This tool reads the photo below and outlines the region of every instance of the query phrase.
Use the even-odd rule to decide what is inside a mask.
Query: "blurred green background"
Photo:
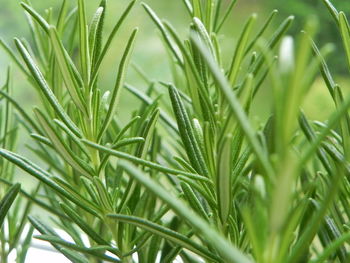
[[[233,53],[238,34],[249,15],[254,12],[258,13],[262,23],[272,10],[277,8],[280,12],[275,22],[276,28],[283,19],[292,14],[296,17],[294,24],[288,33],[295,36],[302,28],[307,17],[314,15],[319,18],[319,33],[316,40],[319,46],[331,42],[336,45],[336,52],[327,60],[338,82],[344,86],[348,84],[347,75],[347,70],[339,35],[330,15],[321,0],[239,0],[222,32],[222,43],[224,48],[230,55]],[[107,90],[113,86],[119,58],[131,29],[137,25],[140,29],[137,45],[133,58],[134,63],[141,66],[150,78],[165,81],[171,81],[166,54],[159,36],[159,33],[141,6],[139,3],[132,12],[109,53],[107,61],[103,65],[102,84]],[[0,37],[13,46],[13,37],[24,37],[30,41],[30,32],[19,0],[0,0],[1,4],[0,13]],[[180,33],[185,34],[190,22],[181,0],[143,0],[157,12],[160,17],[170,21]],[[312,91],[307,98],[304,109],[311,118],[325,120],[332,110],[333,105],[328,95],[327,90],[322,81],[317,80]],[[16,70],[16,76],[14,86],[15,97],[24,104],[28,110],[37,103],[37,99],[33,94],[32,89]],[[108,0],[108,7],[106,35],[110,30],[128,1],[124,0]],[[53,12],[56,16],[61,0],[31,0],[33,5],[42,15],[48,7],[53,7]],[[269,87],[262,90],[255,112],[268,114]],[[4,52],[0,49],[0,82],[4,82],[6,66],[10,63]],[[350,13],[350,2],[343,0],[334,0],[332,1],[340,10]],[[143,84],[139,79],[134,70],[130,69],[128,75],[128,81],[133,83],[141,89]],[[87,0],[88,13],[91,18],[99,2],[98,0]],[[122,104],[127,107],[136,102],[128,94],[124,94]],[[257,119],[265,117],[256,115]],[[71,0],[71,4],[75,5],[75,1]],[[257,23],[258,28],[261,23]]]

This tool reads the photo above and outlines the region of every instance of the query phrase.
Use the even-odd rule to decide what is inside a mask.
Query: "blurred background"
[[[297,19],[288,33],[294,36],[302,29],[306,18],[313,15],[319,18],[319,31],[316,41],[319,46],[332,42],[336,47],[336,52],[327,60],[339,83],[346,85],[347,81],[347,71],[346,62],[342,53],[342,44],[332,18],[321,0],[239,0],[222,32],[223,45],[226,50],[233,52],[236,39],[249,14],[257,12],[262,22],[274,8],[279,10],[279,16],[275,19],[276,27],[285,18],[290,15],[294,15]],[[120,52],[124,48],[125,42],[131,29],[137,25],[140,29],[137,45],[133,58],[133,62],[142,67],[150,78],[160,80],[169,81],[170,79],[167,63],[166,54],[159,36],[159,33],[141,6],[137,5],[114,44],[108,59],[103,65],[102,85],[108,88],[113,84],[118,63]],[[0,37],[13,46],[13,37],[23,37],[31,41],[30,33],[23,10],[19,4],[20,0],[0,0],[1,4],[0,15]],[[190,22],[181,0],[143,0],[157,12],[159,16],[171,22],[179,32],[185,34]],[[305,106],[312,118],[325,119],[328,115],[331,102],[328,98],[326,88],[322,85],[322,81],[319,81],[309,97]],[[15,94],[20,101],[30,108],[36,103],[36,99],[32,94],[31,89],[20,75],[16,75],[15,88]],[[105,34],[110,30],[128,1],[124,0],[108,0],[109,10],[107,16],[107,28]],[[48,7],[53,9],[53,14],[57,14],[61,0],[32,0],[33,5],[42,15]],[[0,84],[4,79],[4,72],[10,62],[4,52],[0,49]],[[350,1],[334,0],[332,2],[339,9],[350,13]],[[91,18],[99,2],[98,0],[89,0],[87,6]],[[130,69],[128,75],[129,80],[139,85],[135,71]],[[265,108],[264,102],[260,102],[258,112]],[[126,97],[122,102],[126,103],[130,98]],[[76,1],[71,1],[73,6]]]

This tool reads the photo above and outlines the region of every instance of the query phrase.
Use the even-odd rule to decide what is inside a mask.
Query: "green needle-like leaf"
[[[11,59],[21,71],[23,73],[29,78],[31,77],[30,75],[25,69],[22,65],[17,57],[11,49],[4,41],[3,39],[0,39],[0,45],[8,55]]]
[[[251,262],[251,260],[230,243],[220,234],[205,222],[202,218],[197,215],[182,202],[174,197],[167,191],[161,186],[153,180],[146,176],[134,166],[129,163],[124,161],[125,162],[121,162],[121,166],[126,170],[128,174],[138,181],[145,187],[173,209],[175,213],[188,221],[197,232],[204,236],[207,241],[212,245],[225,260],[225,262],[232,263],[247,263]]]
[[[251,146],[256,155],[256,157],[267,176],[271,179],[274,172],[271,165],[270,161],[264,152],[259,142],[244,110],[240,104],[228,81],[223,74],[216,64],[210,56],[208,52],[202,44],[195,40],[194,42],[204,58],[213,76],[219,87],[225,96],[225,98],[229,104],[239,124]]]
[[[3,198],[0,202],[0,228],[2,227],[4,220],[12,204],[15,200],[19,192],[21,187],[20,184],[16,184],[11,187]]]
[[[345,12],[339,12],[339,24],[342,37],[346,53],[347,56],[349,69],[350,69],[350,29],[348,21],[344,13]]]
[[[152,233],[160,236],[176,244],[188,249],[193,252],[201,256],[210,260],[214,260],[214,262],[220,261],[218,257],[203,247],[197,244],[190,239],[176,232],[147,220],[140,218],[125,215],[117,214],[112,214],[108,216],[116,220],[137,226],[151,232]]]
[[[72,167],[81,173],[86,176],[91,176],[93,173],[92,169],[75,155],[69,148],[64,141],[62,137],[61,137],[50,123],[46,117],[40,110],[36,109],[35,112],[37,118],[42,127],[55,148],[61,155],[61,157],[65,159]]]
[[[94,229],[90,226],[82,219],[80,215],[69,206],[63,203],[60,204],[63,210],[72,220],[75,223],[91,238],[96,242],[101,245],[109,245],[109,243],[96,233]]]
[[[64,81],[69,92],[74,102],[82,112],[86,113],[86,106],[84,106],[81,90],[82,87],[79,86],[75,78],[73,70],[71,66],[73,63],[69,61],[69,57],[66,50],[64,49],[63,45],[58,36],[58,34],[55,28],[51,26],[49,29],[49,34],[55,55],[57,61]]]
[[[180,96],[175,87],[169,85],[169,92],[179,129],[180,134],[189,159],[191,163],[197,172],[202,175],[207,177],[209,176],[207,168],[201,151],[197,141],[190,121],[188,115],[182,102]]]
[[[230,14],[235,5],[237,1],[238,0],[231,0],[231,1],[223,16],[222,17],[221,21],[220,21],[215,29],[215,32],[219,32],[222,27]],[[219,14],[219,9],[218,12]]]
[[[98,138],[101,139],[101,138],[111,122],[117,109],[118,104],[121,91],[122,87],[123,87],[126,75],[126,71],[129,64],[130,59],[132,51],[133,51],[134,44],[138,30],[139,29],[134,29],[134,30],[129,39],[121,61],[119,67],[116,83],[113,91],[112,96],[110,103],[102,128],[99,133]]]
[[[329,257],[340,247],[350,240],[350,233],[344,233],[342,236],[335,240],[330,244],[328,246],[317,258],[317,259],[311,261],[311,263],[319,263],[326,262]]]
[[[86,16],[85,4],[85,0],[78,0],[78,18],[80,47],[80,63],[85,86],[86,85],[88,85],[90,80],[90,69],[91,65],[90,62],[89,45],[88,28]]]
[[[53,247],[57,249],[59,251],[70,260],[73,262],[82,263],[88,263],[88,262],[85,257],[75,252],[70,250],[66,250],[60,246],[54,243],[51,243]],[[48,226],[44,224],[39,220],[33,217],[29,216],[29,220],[30,222],[41,234],[46,235],[54,236],[58,238],[59,238],[55,231]]]
[[[151,105],[153,101],[152,102],[152,98],[151,98],[141,91],[134,87],[126,83],[125,88],[128,90],[138,98],[148,105]],[[161,109],[160,110],[160,116],[163,121],[171,128],[175,131],[178,131],[176,125],[176,124],[172,119],[166,112]]]
[[[21,2],[21,6],[34,18],[45,32],[48,33],[49,27],[49,23],[39,14],[30,6],[27,4],[23,2]]]
[[[256,43],[260,38],[266,31],[268,29],[272,22],[274,18],[278,12],[277,10],[273,10],[262,27],[261,29],[256,36],[251,42],[247,48],[245,52],[246,52],[246,54],[253,48]]]
[[[323,0],[324,3],[328,9],[330,13],[333,17],[336,22],[338,23],[339,19],[338,21],[339,17],[339,14],[337,10],[332,4],[330,0]]]
[[[4,149],[0,149],[0,155],[20,168],[39,180],[69,200],[83,209],[89,212],[94,215],[98,216],[95,209],[90,206],[86,206],[85,203],[82,203],[82,200],[78,199],[73,196],[52,180],[51,175],[33,163],[26,159],[18,155]]]
[[[103,260],[109,262],[121,262],[121,261],[115,258],[106,255],[93,248],[88,248],[76,245],[76,244],[69,242],[66,241],[58,237],[54,236],[44,235],[40,235],[42,236],[35,236],[35,238],[41,240],[50,242],[52,244],[57,244],[57,245],[65,247],[77,252],[81,252],[85,254],[90,255],[98,259]],[[104,246],[103,248],[99,248],[99,250],[104,250]]]
[[[217,180],[216,184],[218,196],[218,203],[220,216],[221,220],[224,225],[227,223],[228,218],[230,214],[232,203],[232,185],[231,174],[232,168],[230,164],[232,163],[232,136],[228,135],[223,142],[223,146],[220,150],[220,154],[218,160],[218,165],[217,163],[218,171]]]
[[[101,23],[103,22],[102,19],[104,15],[104,11],[103,7],[99,7],[96,12],[91,23],[89,35],[89,48],[90,48],[89,52],[91,55],[95,54],[96,50],[94,49],[97,49],[99,44],[96,42],[99,41],[98,36],[101,33],[97,30],[101,30]],[[91,57],[93,63],[93,56],[92,58]]]
[[[179,55],[177,50],[171,39],[169,34],[164,26],[162,22],[156,14],[146,3],[142,3],[142,5],[146,11],[153,21],[160,31],[164,39],[168,46],[180,65],[183,65],[183,60],[180,55]]]
[[[16,45],[33,77],[48,101],[55,110],[57,114],[66,125],[78,136],[81,134],[79,130],[67,114],[59,103],[57,99],[48,85],[41,72],[28,52],[21,41],[15,38]]]
[[[120,18],[114,27],[108,38],[108,39],[101,52],[96,63],[95,65],[94,63],[93,73],[91,77],[91,81],[90,86],[93,86],[96,80],[98,73],[99,70],[103,60],[105,57],[111,45],[114,38],[118,31],[132,9],[136,2],[136,0],[132,0],[126,8],[122,14]]]
[[[195,174],[186,172],[179,170],[174,169],[165,167],[155,163],[139,158],[133,156],[122,152],[113,150],[107,147],[102,146],[92,142],[85,140],[81,140],[89,146],[107,153],[113,156],[130,161],[136,164],[141,165],[155,169],[161,172],[176,175],[183,175],[195,180],[199,180],[205,182],[210,182],[208,178]]]
[[[245,52],[251,31],[254,24],[257,18],[255,14],[250,17],[244,28],[240,38],[237,45],[233,59],[231,65],[228,78],[231,85],[232,86],[236,85],[237,78],[241,64],[244,58]]]

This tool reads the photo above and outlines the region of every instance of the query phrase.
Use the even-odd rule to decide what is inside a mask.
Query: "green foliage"
[[[286,0],[282,1],[276,0],[271,1],[267,1],[270,8],[276,8],[284,15],[295,15],[297,19],[295,24],[290,32],[294,35],[298,34],[305,20],[311,15],[318,17],[321,22],[322,20],[322,30],[318,33],[317,38],[317,43],[334,43],[338,49],[342,48],[341,40],[338,31],[334,29],[336,25],[321,1],[317,0]],[[346,74],[346,69],[343,58],[336,56],[331,56],[329,62],[332,66],[332,72],[340,74]],[[345,1],[339,0],[331,0],[332,4],[339,10],[341,10],[345,13],[350,13],[350,8],[349,4]]]
[[[36,198],[40,185],[38,185],[29,193],[22,189],[20,184],[15,182],[15,167],[9,162],[4,159],[0,161],[0,205],[0,258],[1,262],[8,262],[8,258],[11,253],[16,253],[17,257],[16,262],[24,262],[34,229],[34,228],[25,229],[28,222],[27,217],[31,211],[34,202],[43,207],[48,206]],[[7,72],[5,84],[0,88],[0,143],[2,148],[6,148],[11,150],[15,150],[17,145],[17,136],[18,132],[17,117],[14,113],[14,109],[20,105],[15,105],[9,96],[12,92],[13,77],[11,67]],[[25,112],[23,112],[25,117]]]
[[[33,49],[25,39],[14,39],[18,52],[13,51],[2,40],[1,45],[41,99],[40,105],[34,108],[34,117],[26,112],[10,93],[10,74],[4,88],[0,92],[4,105],[0,155],[2,164],[1,182],[9,186],[13,185],[13,165],[35,178],[39,185],[32,194],[25,193],[15,183],[0,204],[0,211],[8,212],[9,206],[19,191],[28,201],[10,213],[0,213],[1,220],[8,214],[9,239],[3,232],[1,238],[2,260],[6,262],[8,253],[18,245],[28,218],[32,227],[21,245],[18,261],[22,263],[34,228],[41,234],[35,237],[49,243],[72,262],[137,262],[155,262],[158,256],[161,262],[173,262],[177,257],[186,262],[239,262],[279,263],[286,262],[348,262],[349,230],[349,117],[350,97],[344,97],[342,89],[335,83],[325,60],[332,49],[328,45],[321,49],[311,40],[316,36],[318,25],[315,19],[309,18],[296,38],[284,37],[295,17],[287,17],[277,28],[272,29],[276,11],[272,12],[261,26],[256,26],[257,14],[250,15],[232,50],[223,52],[220,30],[235,6],[236,0],[183,1],[191,22],[186,37],[181,36],[171,24],[163,20],[146,3],[141,4],[159,31],[168,55],[172,78],[168,83],[152,81],[142,69],[137,69],[147,89],[136,88],[126,82],[129,66],[138,29],[134,29],[127,40],[117,39],[124,47],[116,72],[116,84],[105,91],[100,83],[102,64],[136,2],[129,2],[106,40],[103,34],[108,5],[104,0],[97,6],[91,22],[87,22],[86,1],[77,0],[77,9],[70,10],[64,0],[56,22],[50,15],[37,12],[28,1],[21,4],[27,14],[32,33]],[[301,106],[319,70],[337,108],[326,123],[312,122],[302,111]],[[252,123],[252,111],[263,83],[272,89],[272,103],[269,119],[257,126]],[[17,117],[32,139],[30,149],[41,162],[37,164],[14,149],[13,115]],[[350,61],[350,29],[345,14],[336,10],[329,1],[323,0],[340,30],[346,56]],[[135,104],[129,121],[124,124],[119,118],[128,112],[119,105],[126,90],[138,98],[140,104]],[[43,208],[53,217],[46,219],[29,215],[31,203]],[[69,243],[53,229],[57,227],[71,237]],[[21,227],[12,235],[13,227],[10,223],[19,221]]]

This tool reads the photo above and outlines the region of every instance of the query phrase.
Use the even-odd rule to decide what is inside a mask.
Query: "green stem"
[[[96,132],[94,129],[94,116],[92,108],[92,100],[91,95],[88,96],[88,104],[89,102],[88,109],[88,116],[85,116],[85,121],[86,133],[87,131],[86,137],[90,140],[97,143],[97,137]],[[89,148],[91,160],[93,164],[94,169],[96,172],[95,176],[98,176],[98,173],[101,162],[100,160],[99,151],[96,149]]]

